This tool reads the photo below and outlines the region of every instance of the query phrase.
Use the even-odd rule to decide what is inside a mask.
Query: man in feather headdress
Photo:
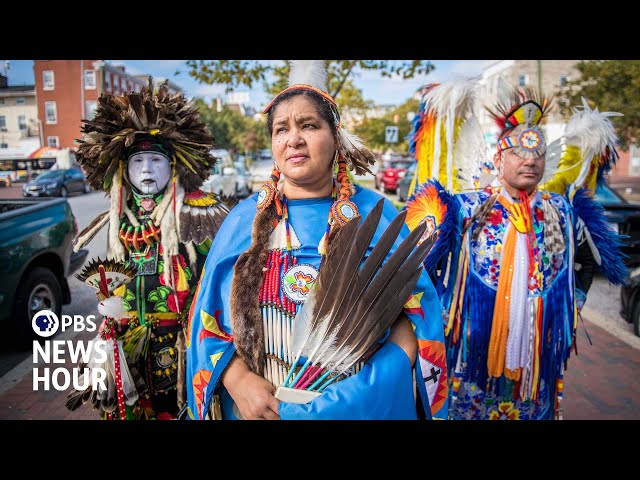
[[[131,265],[137,271],[135,280],[108,293],[121,297],[125,317],[116,321],[116,334],[123,344],[132,378],[137,387],[139,400],[127,407],[127,418],[165,419],[174,418],[184,403],[184,333],[186,317],[199,275],[212,241],[229,209],[214,195],[204,193],[198,189],[208,175],[215,158],[210,155],[213,139],[206,125],[201,121],[197,110],[190,105],[182,94],[169,95],[165,81],[154,95],[151,77],[149,85],[140,92],[119,96],[102,94],[94,120],[85,120],[77,156],[92,187],[109,192],[111,208],[96,218],[76,239],[76,250],[88,243],[104,225],[109,224],[108,258],[114,262]],[[112,388],[98,405],[104,418],[116,418],[115,392]]]
[[[498,105],[489,110],[500,130],[494,161],[497,177],[483,189],[482,178],[487,179],[485,148],[478,124],[471,112],[473,84],[469,82],[458,84],[465,92],[461,93],[455,85],[439,86],[427,93],[422,118],[417,121],[413,139],[419,161],[429,159],[432,163],[421,166],[427,176],[430,171],[434,179],[420,185],[407,203],[407,223],[411,229],[428,219],[438,231],[437,243],[425,259],[425,267],[435,281],[442,303],[447,335],[447,359],[452,387],[450,391],[450,419],[550,419],[562,417],[563,370],[576,341],[575,333],[578,317],[592,280],[596,263],[611,282],[621,284],[626,276],[620,252],[620,237],[608,227],[600,208],[583,188],[586,173],[608,164],[615,156],[615,136],[606,115],[586,108],[570,121],[567,130],[573,134],[547,146],[540,124],[549,110],[550,101],[531,89],[520,91],[503,82],[500,86]],[[437,112],[456,112],[438,134],[436,155],[429,147],[430,128],[442,120]],[[560,182],[567,171],[557,167],[564,152],[572,153],[571,164],[585,175]],[[538,186],[542,183],[562,186],[555,194]],[[572,127],[577,122],[584,126],[580,131]],[[448,161],[439,160],[441,148]],[[447,185],[448,191],[435,178]],[[447,139],[443,147],[440,138]]]

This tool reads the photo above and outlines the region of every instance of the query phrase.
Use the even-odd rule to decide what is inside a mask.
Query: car
[[[71,193],[90,193],[90,188],[84,174],[79,168],[73,168],[69,169],[54,169],[43,172],[34,179],[24,184],[22,188],[22,193],[24,197],[43,197],[52,196],[65,197]]]
[[[415,161],[409,157],[405,156],[391,156],[390,160],[383,160],[383,165],[376,174],[374,181],[375,188],[381,190],[392,193],[397,191],[398,183],[404,176],[406,171]]]
[[[621,309],[620,314],[626,321],[633,324],[633,331],[635,335],[640,336],[640,267],[636,267],[630,271],[629,277],[626,283],[621,289],[620,297],[621,301]]]
[[[236,193],[239,197],[244,198],[250,195],[253,191],[253,177],[247,165],[247,158],[243,155],[238,155],[234,163],[234,167],[236,171]]]
[[[71,303],[71,292],[66,278],[83,264],[89,252],[86,248],[73,253],[73,240],[78,232],[76,219],[66,198],[46,199],[0,199],[0,274],[3,280],[0,284],[0,324],[4,327],[9,327],[15,332],[14,347],[31,348],[33,339],[37,338],[32,327],[32,319],[34,314],[42,310],[50,310],[60,318],[63,305]]]
[[[273,161],[272,151],[270,148],[266,148],[259,151],[258,157],[260,161]]]
[[[408,193],[410,185],[415,174],[416,170],[417,163],[413,162],[409,167],[404,174],[404,176],[399,180],[397,190],[398,199],[402,202],[406,202],[408,198]]]
[[[216,163],[213,164],[210,171],[210,176],[206,179],[201,188],[204,192],[209,192],[230,197],[237,195],[238,187],[237,173],[230,153],[224,149],[215,149],[211,151],[212,156],[216,159]]]
[[[625,263],[630,267],[640,266],[640,204],[632,203],[628,201],[615,190],[605,183],[602,183],[597,186],[594,197],[595,201],[603,207],[605,218],[620,235],[624,235],[624,245],[621,250],[628,256]]]

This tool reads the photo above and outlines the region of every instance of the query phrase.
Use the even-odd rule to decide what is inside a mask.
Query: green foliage
[[[408,100],[403,104],[379,118],[367,118],[359,125],[355,127],[354,133],[362,138],[367,146],[373,149],[380,150],[385,150],[390,147],[397,152],[404,153],[408,152],[408,140],[406,137],[412,132],[412,126],[411,121],[407,118],[409,113],[417,113],[419,105],[418,101],[412,98]],[[385,141],[385,126],[397,125],[399,142],[395,144],[387,144]]]
[[[214,138],[215,148],[219,148],[241,152],[250,151],[256,151],[263,148],[268,148],[271,142],[264,121],[258,121],[251,118],[242,116],[240,113],[225,106],[224,105],[219,113],[215,108],[208,105],[201,99],[197,98],[195,102],[200,111],[200,117],[208,126]]]
[[[285,88],[287,84],[288,66],[284,60],[279,65],[271,62],[248,60],[190,60],[186,62],[189,69],[189,75],[201,82],[207,84],[222,84],[227,85],[227,91],[243,86],[249,88],[261,82],[266,92],[273,95]],[[369,70],[378,71],[384,77],[400,76],[405,79],[412,78],[417,74],[426,74],[433,70],[434,66],[430,62],[423,60],[392,61],[388,60],[328,60],[327,69],[328,73],[329,93],[337,102],[341,92],[350,76],[354,71],[359,70],[365,71]],[[269,73],[270,80],[266,80]]]
[[[575,67],[580,73],[580,78],[569,82],[560,92],[559,101],[563,115],[567,118],[571,114],[570,107],[582,106],[581,96],[587,98],[591,108],[597,107],[601,111],[613,111],[623,113],[623,117],[611,117],[612,122],[621,141],[623,150],[633,143],[640,145],[640,60],[592,60],[579,62]]]

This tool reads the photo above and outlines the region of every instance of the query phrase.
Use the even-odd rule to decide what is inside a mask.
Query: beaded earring
[[[276,209],[281,204],[276,198],[277,197],[277,185],[279,181],[281,173],[276,163],[274,161],[274,167],[268,180],[264,183],[259,192],[257,200],[257,208],[259,212],[266,210],[270,205],[276,199]],[[280,206],[278,215],[281,215],[281,206]]]

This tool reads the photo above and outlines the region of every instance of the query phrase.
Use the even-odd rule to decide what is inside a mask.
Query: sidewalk
[[[572,354],[564,379],[564,397],[563,404],[565,420],[640,420],[640,383],[636,381],[640,368],[640,351],[624,342],[587,320],[585,324],[594,345],[589,345],[583,325],[579,324],[577,337],[578,355]],[[32,380],[33,366],[22,365],[25,375],[12,386],[8,387],[0,396],[0,419],[10,419],[93,420],[97,419],[96,412],[86,404],[73,413],[65,408],[66,392],[48,391],[50,392],[33,391]],[[65,367],[72,368],[69,362]]]

